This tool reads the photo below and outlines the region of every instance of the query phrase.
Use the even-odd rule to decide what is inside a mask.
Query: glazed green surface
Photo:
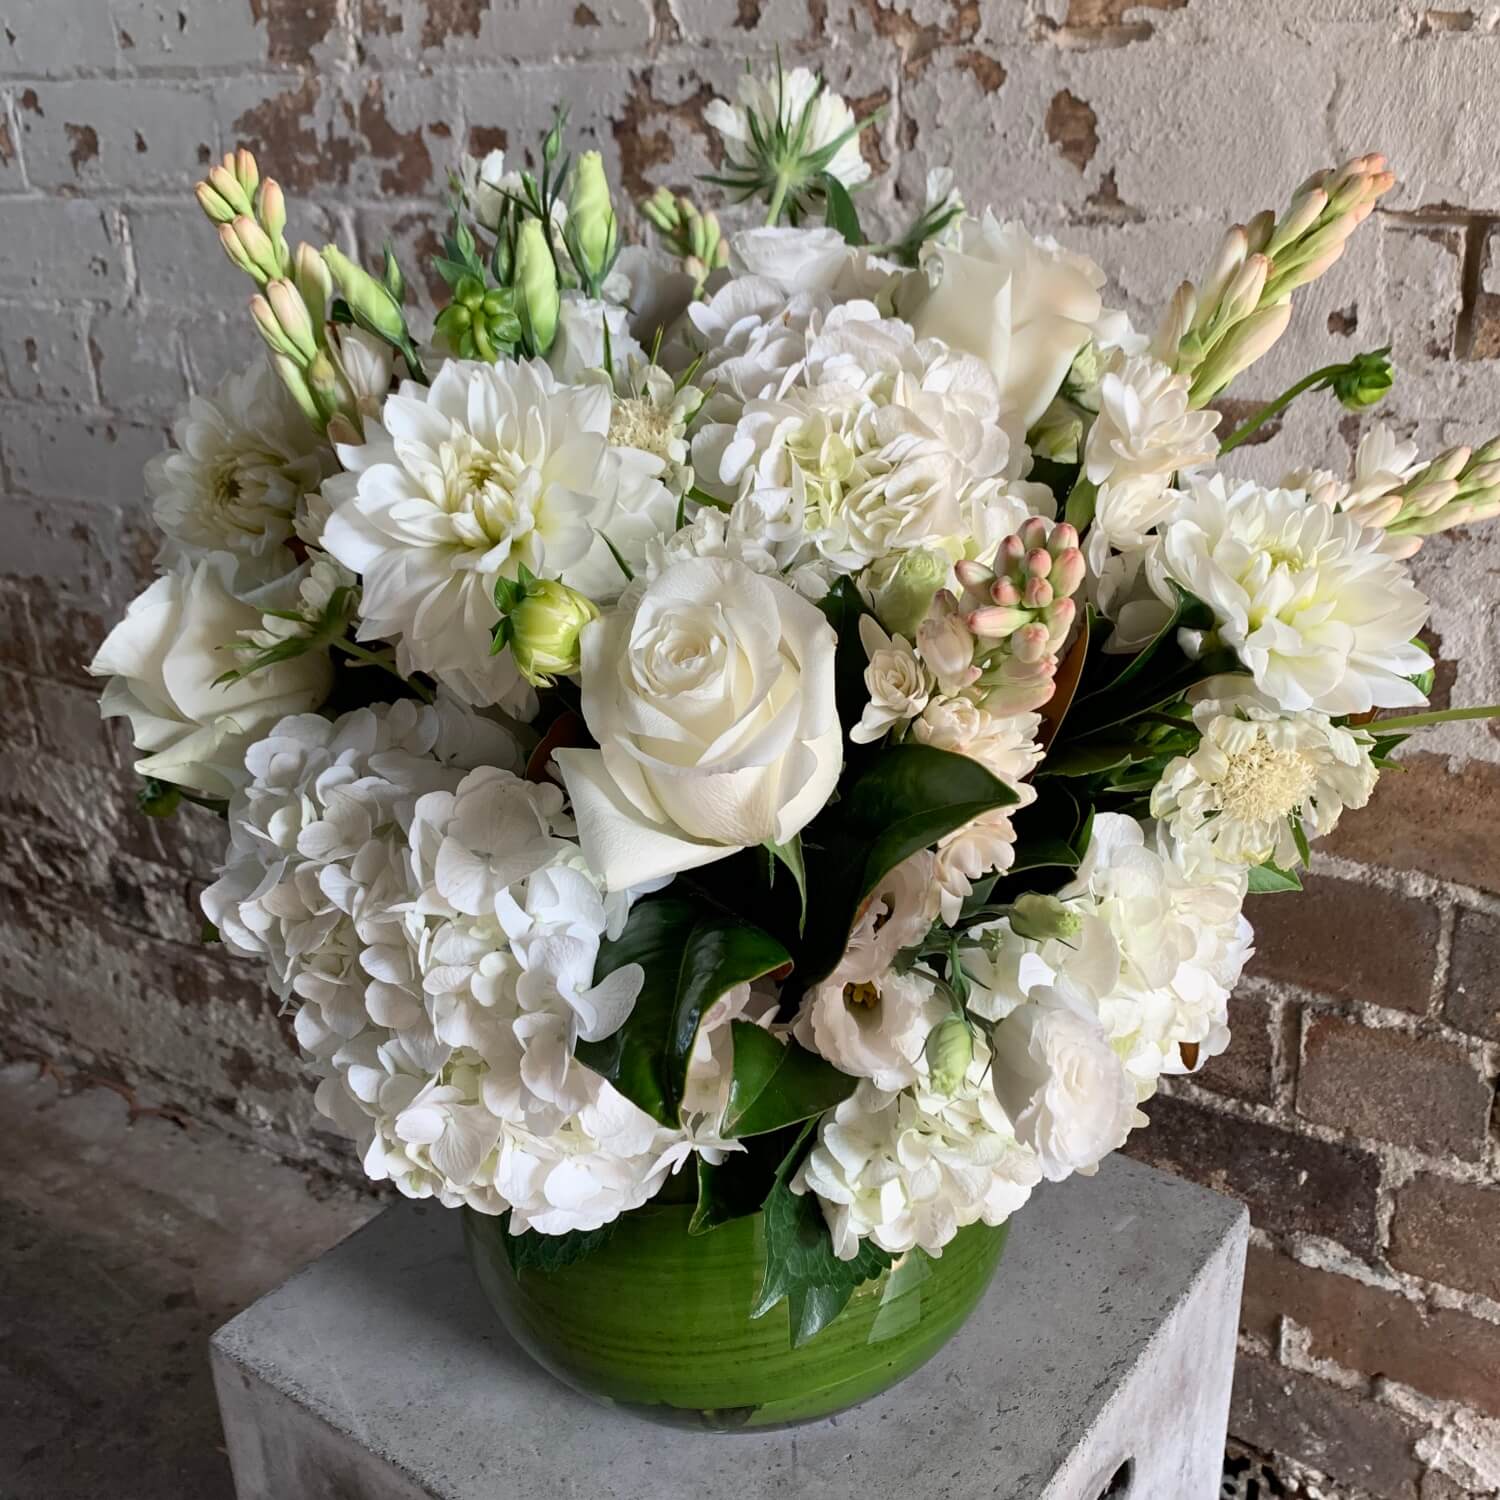
[[[749,1317],[763,1271],[759,1215],[734,1220],[704,1235],[689,1236],[690,1205],[655,1204],[626,1217],[602,1249],[559,1271],[511,1270],[498,1221],[465,1210],[466,1242],[484,1291],[511,1335],[544,1367],[582,1393],[660,1421],[716,1429],[761,1428],[822,1418],[882,1392],[923,1364],[962,1326],[986,1288],[1004,1247],[1007,1229],[975,1225],[961,1231],[936,1261],[917,1251],[903,1257],[883,1276],[860,1286],[836,1320],[798,1350],[791,1347],[785,1301],[756,1321]]]

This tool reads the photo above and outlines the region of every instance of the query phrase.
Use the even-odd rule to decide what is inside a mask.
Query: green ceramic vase
[[[734,1220],[700,1236],[687,1234],[692,1205],[655,1203],[625,1217],[604,1246],[570,1266],[553,1271],[511,1270],[498,1220],[464,1211],[467,1249],[487,1297],[514,1340],[551,1373],[586,1396],[660,1422],[709,1430],[763,1429],[821,1419],[879,1394],[924,1364],[960,1329],[983,1295],[1003,1251],[1007,1229],[975,1225],[960,1231],[938,1260],[917,1252],[902,1257],[881,1277],[861,1285],[836,1319],[800,1348],[792,1348],[785,1301],[757,1320],[749,1316],[763,1272],[763,1232],[759,1215]]]

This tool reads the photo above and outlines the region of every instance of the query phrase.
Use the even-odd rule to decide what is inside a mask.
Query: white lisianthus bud
[[[1010,928],[1020,937],[1038,941],[1057,939],[1067,940],[1076,936],[1082,928],[1082,920],[1078,914],[1055,896],[1029,892],[1017,898],[1011,909]]]
[[[932,1091],[938,1094],[952,1096],[962,1086],[974,1053],[972,1030],[968,1022],[957,1016],[950,1016],[929,1034],[925,1048],[925,1055],[929,1072],[928,1082]]]

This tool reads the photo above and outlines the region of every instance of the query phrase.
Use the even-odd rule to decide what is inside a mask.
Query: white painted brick
[[[39,110],[20,112],[21,142],[30,182],[38,188],[76,190],[108,184],[112,189],[143,190],[166,188],[179,191],[190,185],[204,161],[217,154],[217,117],[211,91],[176,80],[90,79],[36,84]]]
[[[98,4],[72,6],[37,3],[7,4],[0,28],[0,74],[34,76],[70,71],[80,68],[106,68],[117,62],[118,52],[113,25]]]
[[[59,312],[56,308],[11,304],[0,307],[0,365],[9,395],[22,400],[64,403],[75,407],[93,404],[94,387],[84,335],[84,318],[78,313]]]
[[[9,495],[0,500],[0,527],[6,540],[0,551],[0,577],[35,580],[52,599],[60,597],[96,602],[114,597],[123,605],[132,591],[112,587],[128,572],[119,555],[120,522],[118,516],[95,504]],[[0,404],[0,453],[4,453],[13,409]],[[33,420],[36,408],[29,408]]]
[[[126,286],[125,266],[120,246],[111,236],[103,208],[86,200],[24,200],[8,200],[0,211],[0,295],[31,295],[70,298],[101,298],[122,295]]]
[[[5,403],[0,406],[0,441],[9,478],[17,494],[65,497],[108,507],[137,502],[142,494],[141,472],[145,462],[163,447],[166,435],[163,425],[142,423],[107,415],[87,415],[65,408]]]
[[[112,410],[168,412],[188,395],[179,331],[165,316],[145,317],[140,309],[125,311],[112,309],[99,312],[91,318],[87,334],[89,355],[96,372],[102,401]]]
[[[474,0],[362,0],[361,53],[372,63],[389,66],[402,61],[480,63],[553,60],[562,57],[605,55],[646,49],[653,35],[653,7],[649,0],[488,0],[482,4]]]
[[[315,64],[328,67],[346,50],[346,40],[338,23],[339,0],[292,0],[288,3],[253,5],[242,3],[184,3],[180,0],[109,0],[119,42],[121,63],[130,68],[193,71],[197,69]]]

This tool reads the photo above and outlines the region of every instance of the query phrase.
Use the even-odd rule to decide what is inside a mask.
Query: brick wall
[[[434,194],[458,150],[531,141],[560,96],[636,193],[660,182],[686,188],[710,159],[700,109],[749,60],[814,59],[848,96],[889,111],[871,148],[887,168],[868,211],[901,220],[929,162],[958,165],[969,195],[1062,233],[1109,268],[1119,297],[1144,318],[1207,253],[1224,222],[1279,199],[1308,171],[1356,150],[1386,150],[1403,180],[1336,271],[1301,299],[1293,333],[1235,394],[1238,409],[1315,365],[1390,341],[1401,371],[1385,415],[1430,448],[1500,430],[1500,173],[1491,106],[1500,73],[1500,7],[1370,0],[586,0],[0,0],[0,607],[2,611],[0,1039],[100,1075],[186,1116],[257,1133],[300,1158],[338,1151],[317,1129],[289,1033],[251,974],[199,946],[194,894],[216,851],[212,822],[156,824],[133,813],[124,740],[99,728],[81,663],[150,568],[137,476],[183,396],[251,355],[240,279],[222,261],[187,192],[201,164],[244,139],[295,197],[293,231],[372,249],[391,233],[414,271],[432,236]],[[1500,1038],[1500,742],[1481,725],[1444,729],[1318,857],[1306,897],[1256,900],[1261,953],[1235,1002],[1236,1046],[1202,1077],[1156,1102],[1139,1153],[1247,1198],[1257,1223],[1234,1429],[1247,1443],[1333,1476],[1333,1493],[1428,1500],[1500,1490],[1500,1199],[1492,1118]],[[1500,698],[1500,527],[1488,537],[1438,538],[1419,558],[1444,696],[1456,703]],[[1308,460],[1344,465],[1355,423],[1313,396],[1241,458],[1263,476]]]

